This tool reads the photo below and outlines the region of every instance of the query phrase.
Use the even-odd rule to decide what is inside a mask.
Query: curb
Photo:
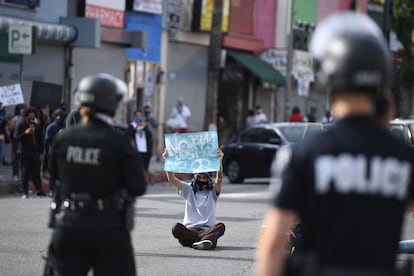
[[[0,189],[0,194],[18,194],[22,193],[21,190],[21,182],[20,180],[18,181],[6,181],[1,184]],[[49,191],[49,183],[47,182],[43,182],[42,184],[42,188],[45,193],[48,193]],[[29,191],[36,191],[34,184],[32,181],[29,181]]]
[[[0,182],[0,195],[11,194],[21,194],[21,180],[16,181],[10,180],[5,180],[7,181]],[[150,173],[148,177],[148,185],[153,185],[168,182],[167,178],[164,172],[157,172],[159,173],[152,174]],[[42,188],[46,194],[49,192],[49,184],[48,182],[43,180],[42,184]],[[29,181],[29,191],[36,191],[33,181]]]
[[[0,183],[0,195],[11,194],[21,194],[21,180],[15,181],[11,180],[7,180]],[[148,185],[155,185],[164,183],[168,182],[166,175],[164,171],[159,171],[152,173],[150,172],[148,176]],[[186,180],[191,180],[193,176],[192,174],[182,173],[177,173],[176,175],[179,179]],[[49,192],[49,185],[48,181],[43,180],[42,184],[42,188],[46,194]],[[33,181],[29,181],[29,191],[36,191]]]

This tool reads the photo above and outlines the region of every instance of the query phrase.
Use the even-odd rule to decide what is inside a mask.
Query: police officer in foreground
[[[280,177],[282,181],[280,190],[273,200],[273,205],[266,217],[266,230],[257,252],[257,275],[301,275],[336,276],[343,275],[362,276],[397,275],[395,262],[405,209],[414,196],[414,153],[412,149],[391,135],[374,117],[375,99],[391,87],[391,60],[387,45],[381,31],[371,19],[364,15],[351,12],[333,14],[318,25],[313,36],[311,51],[318,66],[316,72],[321,85],[330,93],[333,114],[337,122],[329,130],[294,146],[279,149],[271,170],[275,177]],[[303,233],[302,249],[287,260],[286,253],[287,234],[298,219],[302,221]]]
[[[107,74],[89,75],[80,81],[76,96],[80,104],[81,123],[61,132],[56,138],[50,156],[51,181],[56,183],[55,199],[52,203],[50,227],[54,229],[49,249],[48,264],[45,269],[45,274],[60,275],[86,275],[92,267],[95,275],[136,275],[135,264],[130,234],[133,222],[135,197],[145,194],[146,186],[143,167],[129,137],[113,130],[112,119],[122,95],[115,78]],[[50,273],[53,269],[55,274]]]

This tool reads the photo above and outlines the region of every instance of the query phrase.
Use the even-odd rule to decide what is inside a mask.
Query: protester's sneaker
[[[206,250],[211,249],[213,245],[212,241],[208,240],[201,240],[201,241],[193,243],[192,246],[195,249],[202,250]]]
[[[27,199],[29,197],[27,193],[26,193],[22,195],[22,199]]]

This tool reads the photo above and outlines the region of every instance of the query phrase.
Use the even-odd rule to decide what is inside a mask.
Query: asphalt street
[[[219,239],[217,249],[209,251],[201,251],[190,248],[184,248],[174,239],[171,233],[171,228],[174,223],[182,221],[184,210],[184,203],[178,196],[175,189],[168,183],[160,183],[149,186],[147,194],[139,199],[136,204],[136,224],[132,234],[138,275],[178,275],[253,275],[254,267],[254,257],[258,236],[264,213],[268,206],[268,181],[257,181],[234,185],[225,181],[222,194],[217,205],[217,220],[226,224],[226,231],[223,237]],[[52,231],[46,227],[49,211],[50,198],[44,197],[34,197],[24,200],[17,194],[5,194],[0,197],[0,258],[0,274],[10,276],[41,275],[43,266],[42,256],[46,255],[46,249]]]
[[[263,217],[269,205],[270,194],[268,179],[253,179],[243,184],[230,184],[225,177],[222,194],[217,205],[217,220],[226,224],[226,231],[223,237],[219,239],[217,249],[209,251],[202,251],[181,247],[171,234],[171,228],[174,223],[182,221],[184,210],[184,203],[178,196],[175,189],[171,184],[165,182],[149,185],[147,194],[137,200],[136,206],[135,227],[132,233],[138,275],[150,276],[167,275],[177,276],[196,275],[254,275],[255,261],[254,257]],[[45,256],[51,232],[46,226],[48,218],[51,199],[47,197],[31,197],[25,200],[21,199],[20,194],[0,194],[0,275],[15,276],[23,276],[42,275],[43,263],[42,256]],[[414,219],[407,214],[406,221],[403,231],[403,239],[414,239]],[[397,260],[402,260],[412,256],[404,254],[400,254]],[[384,220],[384,228],[389,226]]]

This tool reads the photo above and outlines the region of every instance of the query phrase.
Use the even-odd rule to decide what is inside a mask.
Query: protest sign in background
[[[22,91],[20,84],[15,84],[11,85],[5,86],[0,87],[0,102],[2,102],[3,106],[7,106],[20,104],[24,103],[24,99]]]
[[[217,154],[218,146],[218,139],[217,132],[213,131],[207,131],[205,132],[199,132],[179,134],[178,133],[172,134],[165,134],[165,144],[168,151],[168,156],[165,160],[164,165],[164,170],[166,171],[184,173],[193,173],[218,171],[220,167],[220,159]]]

